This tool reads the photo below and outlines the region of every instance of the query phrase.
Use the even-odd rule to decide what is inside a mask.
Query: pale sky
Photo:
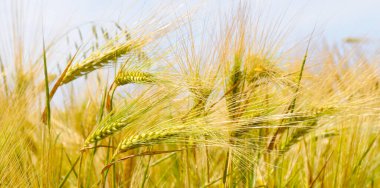
[[[23,34],[22,39],[25,50],[28,54],[24,54],[25,58],[34,54],[41,54],[41,41],[42,36],[48,41],[54,41],[54,37],[62,35],[70,29],[90,23],[102,25],[113,22],[119,22],[128,26],[132,27],[148,16],[153,16],[156,23],[188,13],[195,13],[193,17],[195,27],[206,23],[211,29],[215,26],[208,24],[215,20],[224,21],[227,13],[232,13],[231,9],[239,4],[240,0],[0,0],[0,57],[11,70],[13,54],[14,38],[12,30],[15,30],[15,12],[22,12],[21,21]],[[380,38],[380,0],[245,0],[251,3],[252,9],[250,9],[253,16],[261,15],[266,23],[272,23],[281,18],[283,26],[290,28],[290,37],[295,41],[305,39],[315,28],[317,41],[325,40],[331,44],[340,42],[347,37],[359,37],[369,39],[375,46],[379,46]],[[50,70],[56,70],[57,60],[61,60],[64,64],[68,53],[64,48],[58,47],[54,54],[61,57],[49,59],[52,66],[48,66]],[[42,26],[44,31],[43,35]]]
[[[12,22],[10,18],[14,16],[13,12],[18,8],[23,14],[23,21],[25,33],[24,41],[33,40],[29,44],[41,43],[40,39],[43,19],[44,37],[48,40],[64,33],[70,28],[74,28],[87,23],[102,24],[113,22],[120,22],[132,27],[148,16],[154,16],[158,23],[164,18],[174,18],[189,12],[194,13],[193,19],[195,23],[203,24],[208,21],[223,20],[227,13],[232,13],[231,9],[239,4],[240,0],[0,0],[0,42],[0,53],[9,55],[9,48],[12,44]],[[245,0],[241,1],[251,3],[251,12],[253,16],[261,15],[267,23],[274,23],[278,18],[282,18],[282,25],[290,28],[290,38],[297,40],[305,39],[315,28],[317,37],[332,43],[340,42],[347,37],[360,37],[377,44],[380,40],[380,0]]]
[[[205,15],[215,15],[219,18],[233,6],[238,4],[240,0],[139,0],[141,1],[133,0],[0,0],[0,21],[4,22],[7,16],[6,12],[11,12],[10,5],[11,1],[16,1],[24,6],[28,16],[39,17],[35,15],[43,15],[45,20],[44,27],[47,32],[52,32],[61,31],[62,28],[73,27],[85,23],[93,21],[94,22],[121,21],[127,23],[140,19],[153,11],[161,12],[162,14],[177,11],[177,16],[180,12],[196,9],[207,13],[201,14],[205,17],[194,17],[199,20],[214,18]],[[346,37],[366,37],[379,39],[380,27],[380,15],[379,10],[380,4],[380,0],[245,0],[251,3],[255,10],[265,10],[268,21],[283,16],[284,21],[294,25],[292,32],[296,35],[306,35],[312,31],[315,26],[329,41],[338,41]],[[37,19],[25,21],[32,25],[37,25]],[[172,6],[169,8],[164,8],[168,5]],[[8,27],[2,27],[3,30]]]
[[[301,35],[309,33],[316,26],[319,31],[323,31],[324,36],[329,40],[339,40],[346,37],[367,37],[379,39],[380,27],[380,0],[248,0],[255,6],[261,6],[270,11],[268,16],[273,18],[285,13],[285,20],[289,20],[295,25],[294,32]],[[62,21],[57,23],[62,25],[62,22],[81,23],[89,21],[96,21],[123,20],[123,15],[128,15],[130,11],[137,17],[142,16],[144,10],[149,11],[149,7],[153,7],[165,4],[167,2],[176,2],[171,4],[182,5],[182,7],[190,7],[199,6],[199,10],[208,10],[209,13],[214,14],[225,11],[231,6],[238,4],[239,0],[193,0],[179,1],[157,0],[143,0],[138,3],[133,3],[137,1],[113,0],[56,0],[50,1],[44,0],[49,3],[44,6],[50,7],[46,17],[49,17],[51,22],[54,23],[54,19]]]

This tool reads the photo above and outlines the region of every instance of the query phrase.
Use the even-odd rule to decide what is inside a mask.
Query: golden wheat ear
[[[115,134],[125,128],[136,124],[132,124],[147,114],[155,109],[160,108],[165,108],[168,100],[176,93],[174,92],[170,92],[163,94],[159,91],[155,93],[151,94],[147,94],[149,90],[144,92],[145,93],[129,102],[129,104],[124,106],[113,113],[108,114],[108,116],[102,120],[99,124],[94,130],[87,138],[85,142],[85,147],[92,143],[102,140],[107,137]]]
[[[118,149],[118,153],[121,153],[131,149],[136,148],[141,146],[145,146],[160,142],[161,141],[182,133],[183,133],[184,126],[179,126],[175,127],[172,127],[160,130],[142,133],[125,139],[119,144]]]
[[[141,47],[142,43],[141,41],[135,41],[129,40],[124,43],[120,44],[114,39],[108,42],[105,46],[98,50],[93,52],[86,58],[80,62],[70,67],[61,83],[61,85],[68,83],[95,70],[103,67],[110,63],[117,62],[118,59],[124,56],[132,51],[137,48]]]

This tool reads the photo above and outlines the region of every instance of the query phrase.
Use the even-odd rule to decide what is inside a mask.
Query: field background
[[[300,1],[168,1],[52,1],[0,0],[0,187],[376,187],[380,182],[380,59],[379,48],[380,18],[375,7],[380,7],[380,1]]]

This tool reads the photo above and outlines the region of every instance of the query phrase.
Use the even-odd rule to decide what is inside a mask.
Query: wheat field
[[[161,23],[152,17],[135,24],[114,23],[110,24],[94,23],[81,25],[52,40],[44,40],[44,32],[38,33],[42,39],[33,44],[33,49],[26,49],[27,42],[19,13],[13,12],[11,43],[0,42],[1,49],[11,49],[0,51],[0,133],[0,187],[230,187],[378,187],[380,180],[380,58],[366,51],[359,39],[348,39],[341,45],[331,45],[323,43],[318,34],[312,32],[294,46],[284,45],[287,32],[278,28],[276,24],[267,26],[259,24],[259,18],[251,15],[248,8],[250,3],[240,3],[238,8],[229,12],[228,17],[217,26],[205,32],[196,33],[191,17],[197,13],[179,15],[174,19]]]

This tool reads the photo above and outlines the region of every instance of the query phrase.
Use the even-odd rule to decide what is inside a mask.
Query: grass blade
[[[44,72],[45,85],[46,103],[46,107],[47,111],[46,116],[47,117],[43,116],[43,122],[47,125],[50,133],[51,123],[51,114],[50,103],[49,86],[48,76],[47,67],[47,60],[46,55],[45,42],[43,38],[43,54]]]
[[[71,173],[72,172],[74,171],[76,165],[81,157],[79,156],[78,156],[74,163],[74,164],[71,165],[71,168],[65,176],[61,183],[59,184],[59,188],[62,188],[67,180],[69,176]]]

